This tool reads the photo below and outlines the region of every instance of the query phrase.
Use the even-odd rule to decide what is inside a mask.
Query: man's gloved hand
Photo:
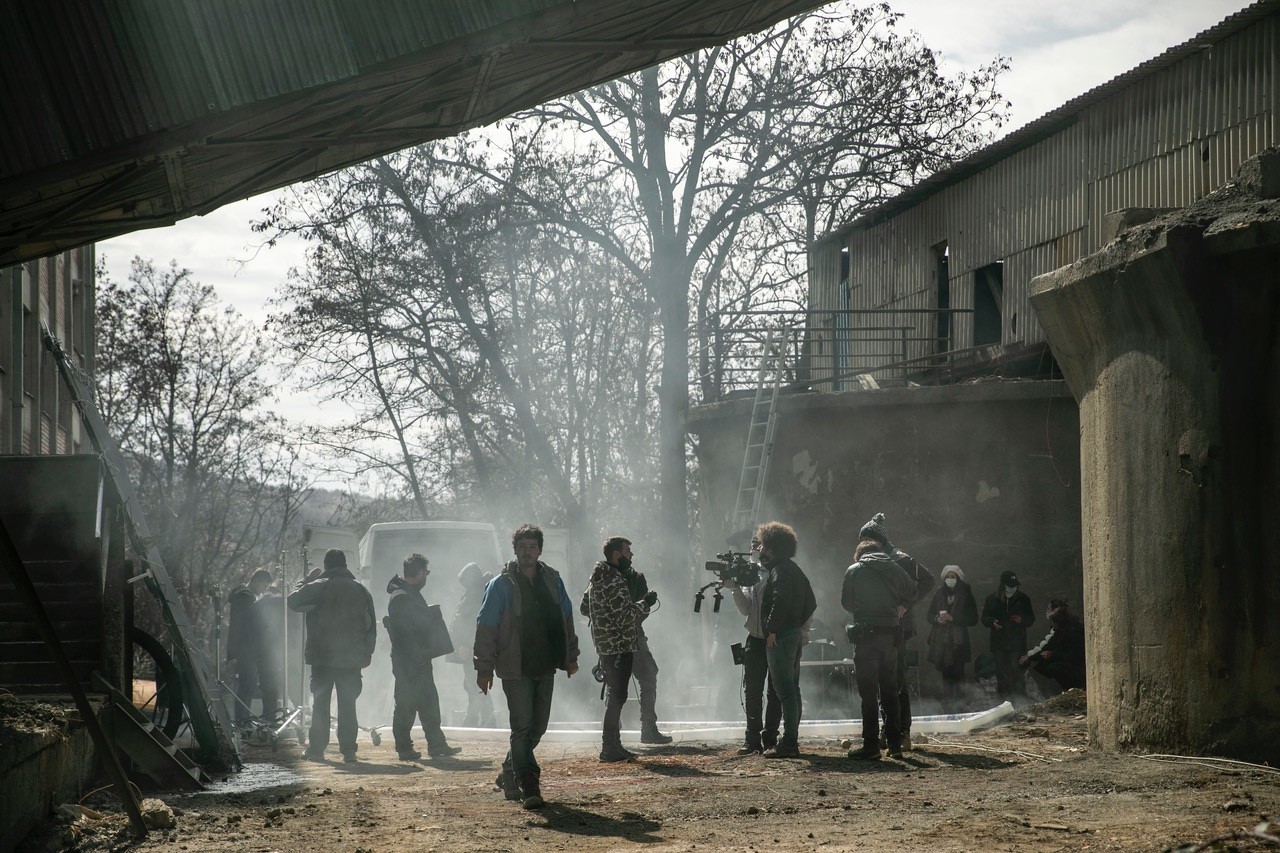
[[[651,590],[644,596],[643,601],[647,607],[652,607],[658,602],[658,596],[656,591]]]

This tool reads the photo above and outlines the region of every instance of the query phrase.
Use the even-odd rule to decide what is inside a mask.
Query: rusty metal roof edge
[[[1085,110],[1137,82],[1145,79],[1245,29],[1256,22],[1280,13],[1280,0],[1257,0],[1251,4],[1191,38],[1074,98],[923,181],[848,223],[817,238],[815,245],[843,238],[855,231],[878,225],[919,204],[943,189],[960,182],[1076,123]]]

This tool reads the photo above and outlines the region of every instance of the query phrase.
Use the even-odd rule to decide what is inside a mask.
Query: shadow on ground
[[[546,820],[542,828],[573,835],[623,838],[629,841],[643,843],[653,843],[664,840],[653,833],[662,827],[660,823],[635,813],[625,811],[618,819],[593,812],[554,802],[544,807],[539,814]]]

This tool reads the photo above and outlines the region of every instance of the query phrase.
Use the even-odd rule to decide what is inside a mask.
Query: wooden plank
[[[0,683],[8,689],[14,689],[20,685],[43,685],[44,689],[57,688],[57,692],[65,692],[65,686],[58,670],[50,662],[17,662],[1,661],[0,666]],[[98,664],[84,661],[72,661],[71,665],[78,681],[82,684],[89,684],[93,672],[98,668]]]
[[[0,643],[0,660],[15,663],[41,662],[52,665],[53,658],[43,640],[8,642]],[[69,659],[75,662],[94,664],[100,663],[102,646],[100,641],[95,639],[68,641],[63,639],[62,644]]]
[[[54,627],[59,637],[65,641],[100,639],[102,629],[101,620],[75,620],[71,621],[54,621]],[[7,620],[0,616],[0,643],[9,642],[40,640],[39,632],[34,622],[28,619],[21,621]]]

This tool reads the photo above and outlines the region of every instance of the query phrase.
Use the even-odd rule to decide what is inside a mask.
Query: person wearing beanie
[[[897,655],[898,679],[899,688],[898,700],[902,749],[908,750],[912,749],[911,738],[912,712],[907,676],[907,651],[906,644],[917,636],[914,612],[914,606],[925,599],[933,589],[935,581],[933,575],[924,565],[892,543],[887,537],[885,513],[878,513],[860,529],[860,539],[869,539],[879,542],[888,556],[906,573],[913,583],[914,591],[900,620],[901,630]]]
[[[926,613],[926,618],[930,625],[928,661],[939,669],[943,684],[942,706],[945,713],[958,712],[962,703],[965,665],[971,658],[969,628],[977,624],[979,617],[975,598],[970,586],[964,579],[964,571],[958,565],[946,565],[941,572],[942,584],[934,595]]]
[[[451,659],[463,665],[463,686],[468,701],[462,726],[492,728],[497,726],[491,697],[480,692],[472,671],[472,648],[469,643],[474,637],[476,620],[487,583],[493,578],[492,573],[484,572],[476,562],[468,562],[457,575],[457,580],[463,591],[463,596],[455,609],[449,628],[456,647]]]
[[[1018,576],[1012,571],[1004,571],[1000,577],[998,588],[986,598],[980,620],[983,625],[990,629],[990,650],[995,660],[997,687],[1000,697],[1018,706],[1027,703],[1026,675],[1018,663],[1027,648],[1027,630],[1035,621],[1035,614],[1029,597],[1021,591]]]
[[[305,662],[311,665],[312,719],[304,758],[322,762],[330,737],[330,710],[333,693],[337,693],[337,735],[339,748],[345,763],[356,764],[358,723],[355,703],[362,690],[362,669],[370,665],[376,642],[376,619],[372,597],[347,568],[345,554],[339,548],[326,551],[323,569],[315,568],[300,582],[286,600],[289,609],[306,614]]]

